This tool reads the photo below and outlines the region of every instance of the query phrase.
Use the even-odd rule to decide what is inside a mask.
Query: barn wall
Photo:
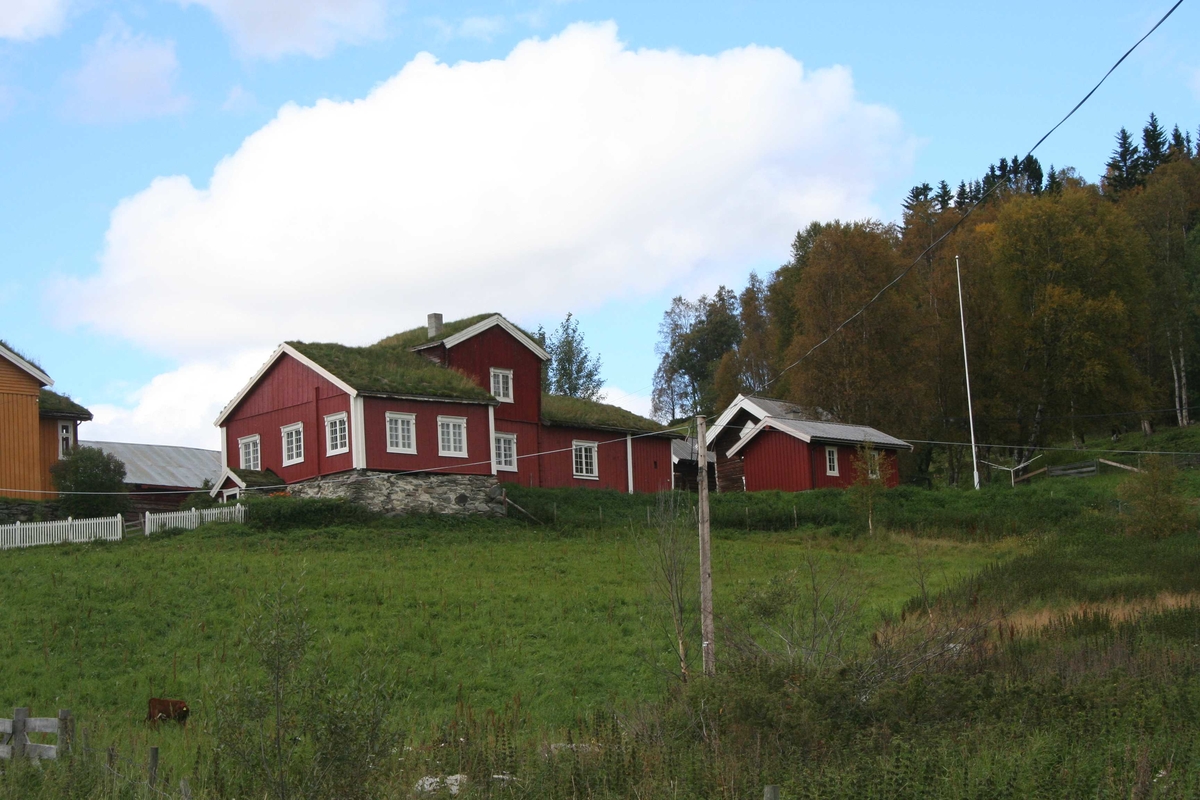
[[[491,447],[487,406],[482,404],[474,404],[365,397],[364,402],[364,425],[368,469],[389,471],[432,470],[454,474],[491,474]],[[442,457],[438,455],[438,435],[437,418],[439,416],[467,417],[467,458]],[[416,454],[388,453],[387,448],[386,413],[390,412],[415,414]]]
[[[51,491],[55,489],[50,469],[59,460],[58,453],[59,446],[58,433],[58,424],[64,420],[49,418],[39,418],[39,444],[41,468],[41,489],[45,491]],[[74,426],[75,434],[73,441],[78,442],[78,423],[70,422]]]
[[[342,412],[350,414],[350,397],[331,382],[289,356],[285,354],[260,380],[225,423],[227,431],[227,467],[240,467],[239,438],[255,434],[260,436],[261,467],[273,471],[288,483],[351,469],[353,462],[351,452],[332,456],[326,454],[324,416]],[[281,427],[299,422],[303,423],[304,461],[287,467],[283,466],[283,443]],[[352,420],[349,433],[353,437]]]
[[[762,430],[739,453],[743,458],[746,491],[777,490],[795,492],[813,488],[811,463],[808,444],[782,432],[771,430]]]
[[[671,456],[671,440],[665,437],[638,437],[632,440],[632,444],[635,492],[652,493],[669,490],[671,486],[672,461]]]
[[[857,447],[838,445],[839,476],[826,476],[825,461],[825,444],[817,442],[812,445],[812,463],[814,467],[816,488],[847,488],[853,485],[856,479],[858,458]],[[891,467],[888,483],[889,488],[899,485],[898,459],[895,451],[881,450],[880,455]]]
[[[6,359],[0,359],[0,490],[43,490],[38,398],[40,384],[27,373],[13,365]],[[0,493],[23,499],[46,499],[47,496],[16,491],[6,492]]]
[[[513,369],[513,403],[500,403],[495,412],[496,420],[509,420],[535,423],[540,419],[542,360],[501,327],[497,325],[447,350],[449,366],[466,374],[487,391],[491,391],[490,369]]]
[[[503,420],[497,418],[495,426],[497,433],[515,433],[517,437],[517,472],[497,471],[497,478],[503,483],[516,483],[522,486],[531,487],[541,486],[540,458],[535,455],[539,450],[539,425],[535,424]]]
[[[625,435],[610,431],[554,426],[542,426],[539,451],[545,454],[539,457],[543,488],[576,487],[610,489],[627,492],[626,442]],[[599,479],[582,479],[573,477],[573,444],[575,440],[596,442],[598,446],[597,455]]]

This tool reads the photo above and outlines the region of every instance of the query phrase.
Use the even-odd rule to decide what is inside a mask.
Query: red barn
[[[707,439],[716,453],[718,468],[718,485],[721,491],[756,491],[767,490],[800,491],[824,488],[844,488],[853,484],[859,473],[859,449],[866,443],[886,466],[881,470],[876,466],[867,471],[870,476],[885,475],[889,486],[898,485],[897,451],[913,449],[910,444],[869,427],[810,418],[820,413],[784,402],[765,398],[739,396],[713,426]]]
[[[364,347],[296,342],[283,344],[218,417],[226,473],[213,491],[230,497],[246,487],[250,473],[272,472],[286,486],[357,470],[371,473],[488,476],[491,480],[543,487],[581,486],[647,492],[671,487],[670,435],[655,423],[612,405],[542,394],[542,366],[549,357],[537,341],[497,313],[442,324],[441,315],[430,315],[429,324]]]

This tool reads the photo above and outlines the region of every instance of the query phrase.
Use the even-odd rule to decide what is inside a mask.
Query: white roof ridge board
[[[890,449],[912,450],[912,445],[868,426],[849,423],[837,423],[774,417],[765,417],[730,449],[727,455],[732,457],[760,432],[768,428],[782,432],[807,443],[815,441],[851,445],[860,445],[866,443]],[[858,435],[836,436],[821,428],[844,428],[857,430]]]

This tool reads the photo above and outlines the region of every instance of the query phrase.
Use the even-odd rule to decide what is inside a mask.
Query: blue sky
[[[362,343],[423,322],[425,312],[503,311],[525,325],[551,327],[572,310],[604,364],[613,399],[644,410],[652,372],[657,324],[671,296],[741,286],[750,270],[768,273],[786,257],[791,233],[815,218],[898,215],[900,198],[914,182],[975,178],[1001,156],[1025,152],[1167,8],[1168,2],[1000,4],[597,2],[390,3],[386,0],[25,0],[0,15],[0,337],[41,361],[58,386],[98,412],[85,436],[215,446],[211,418],[275,343],[293,337]],[[1139,129],[1150,112],[1197,135],[1200,124],[1200,6],[1186,3],[1037,154],[1095,180],[1121,125]]]

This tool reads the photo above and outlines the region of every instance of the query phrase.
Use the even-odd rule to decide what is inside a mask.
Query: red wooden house
[[[645,493],[671,487],[671,435],[651,421],[608,404],[542,394],[542,366],[549,357],[537,341],[497,313],[444,324],[436,313],[426,326],[392,336],[367,347],[291,342],[282,345],[218,417],[226,472],[212,493],[230,496],[252,485],[263,486],[267,474],[277,483],[292,484],[350,471],[494,476],[499,481],[539,487],[585,486]]]
[[[717,457],[720,491],[756,491],[767,490],[800,491],[824,488],[846,488],[853,484],[860,474],[859,451],[866,443],[876,461],[865,470],[869,477],[886,477],[888,487],[898,485],[897,452],[913,448],[908,443],[867,426],[838,423],[827,419],[813,419],[819,412],[777,400],[740,395],[718,419],[707,438]]]

